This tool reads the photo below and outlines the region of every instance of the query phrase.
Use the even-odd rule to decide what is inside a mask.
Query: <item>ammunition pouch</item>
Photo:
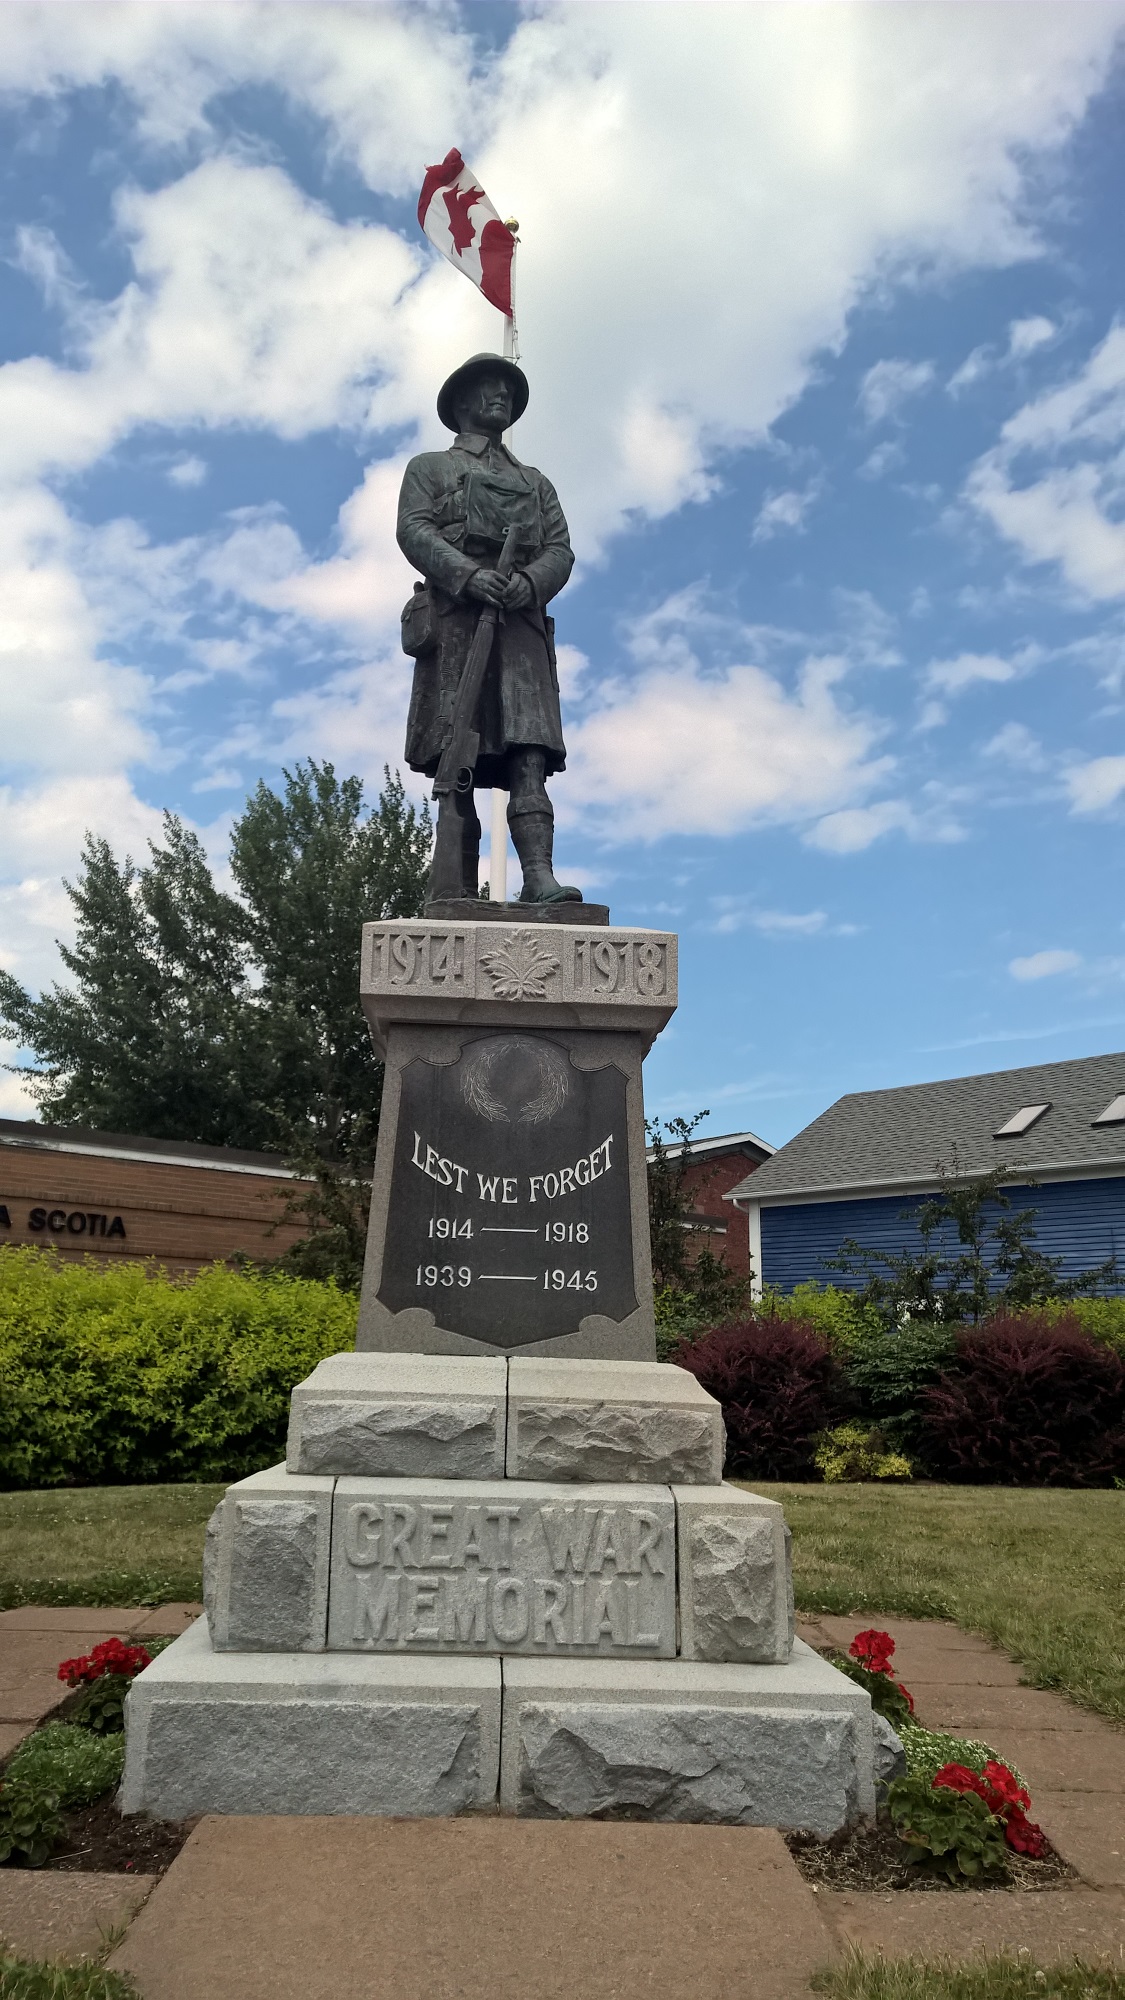
[[[401,616],[401,642],[403,653],[416,659],[437,646],[439,635],[439,628],[429,586],[424,582],[415,582],[412,597],[404,607]]]

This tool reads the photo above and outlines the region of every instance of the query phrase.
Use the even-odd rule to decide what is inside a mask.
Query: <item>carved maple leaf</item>
[[[491,979],[496,997],[517,999],[546,997],[546,980],[559,969],[560,961],[549,949],[524,932],[513,932],[501,939],[497,947],[481,954],[481,961]]]

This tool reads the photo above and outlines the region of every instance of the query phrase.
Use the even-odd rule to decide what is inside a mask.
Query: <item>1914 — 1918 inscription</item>
[[[454,1065],[414,1060],[403,1070],[393,1173],[393,1200],[378,1297],[389,1311],[428,1307],[443,1328],[509,1348],[575,1331],[594,1313],[620,1322],[636,1309],[627,1142],[625,1076],[615,1065],[592,1071],[575,1068],[564,1045],[539,1033],[488,1034],[468,1042]]]

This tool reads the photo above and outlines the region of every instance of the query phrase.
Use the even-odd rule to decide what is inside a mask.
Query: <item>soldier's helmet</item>
[[[479,353],[471,357],[453,372],[442,386],[437,399],[437,412],[442,423],[452,431],[457,432],[456,405],[463,391],[474,378],[480,374],[500,372],[508,377],[513,391],[513,424],[524,413],[529,399],[529,387],[526,377],[516,363],[502,356],[489,353]]]

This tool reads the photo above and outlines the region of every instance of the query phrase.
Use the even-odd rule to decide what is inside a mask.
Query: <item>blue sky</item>
[[[193,821],[221,866],[230,820],[254,782],[311,753],[377,781],[400,758],[409,678],[395,635],[410,574],[393,544],[394,499],[405,455],[442,442],[432,400],[450,366],[499,338],[499,319],[419,236],[413,207],[424,166],[458,143],[502,213],[520,216],[519,327],[533,397],[515,446],[556,480],[580,560],[557,610],[570,767],[555,783],[561,868],[619,920],[681,933],[681,1009],[647,1065],[649,1106],[782,1141],[843,1092],[1125,1047],[1125,643],[1125,324],[1121,320],[1125,4],[425,6],[95,6],[7,6],[0,69],[0,961],[35,988],[55,977],[70,874],[87,826],[138,856],[167,805]],[[28,1104],[9,1076],[0,1109],[21,1116]]]

